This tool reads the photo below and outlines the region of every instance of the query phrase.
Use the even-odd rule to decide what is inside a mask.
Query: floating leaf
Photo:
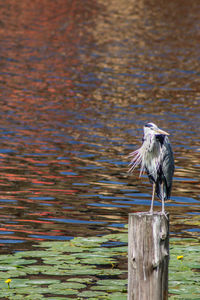
[[[100,291],[113,292],[126,291],[126,289],[122,286],[118,285],[120,286],[116,285],[110,286],[109,285],[103,286],[104,285],[101,285],[97,286],[93,286],[92,285],[91,290],[99,291],[102,290]]]
[[[97,297],[101,296],[105,296],[106,298],[107,294],[107,293],[99,291],[84,291],[80,293],[76,296],[87,298],[91,298],[95,299],[96,296],[98,300],[99,299],[101,299]]]
[[[71,278],[66,281],[70,282],[74,282],[87,283],[85,284],[90,283],[94,280],[91,278],[86,278],[88,277],[84,278],[80,278],[76,277],[75,278]]]
[[[57,300],[76,298],[96,300],[105,299],[122,300],[126,299],[127,280],[119,277],[127,277],[127,272],[126,265],[123,264],[124,270],[121,266],[119,261],[127,259],[127,232],[123,233],[106,235],[100,237],[78,238],[68,241],[52,241],[39,243],[34,251],[19,251],[12,255],[0,255],[0,289],[6,299],[18,300],[23,299],[41,299],[45,298]],[[171,295],[168,299],[198,299],[200,282],[200,263],[199,259],[200,255],[199,241],[192,239],[177,239],[173,238],[170,242],[169,288]],[[9,278],[12,279],[9,290],[5,281]],[[177,256],[183,256],[184,260],[177,260]]]
[[[61,289],[59,290],[71,289],[75,290],[76,289],[81,289],[86,287],[85,284],[81,283],[69,282],[62,282],[60,283],[52,284],[51,283],[50,288],[56,290]]]
[[[97,265],[101,264],[99,265],[111,265],[117,262],[118,261],[111,258],[108,258],[95,256],[95,257],[88,258],[84,259],[81,260],[81,264],[86,264]]]
[[[125,286],[127,285],[127,280],[123,280],[117,279],[116,280],[112,279],[106,279],[104,280],[99,280],[97,281],[97,285],[111,286],[118,285],[116,286],[120,285]]]
[[[29,285],[45,285],[60,284],[60,280],[52,279],[31,279],[33,280],[28,280],[27,283]]]
[[[113,294],[109,294],[109,300],[127,300],[127,295],[125,292],[124,294],[120,293],[111,293]]]

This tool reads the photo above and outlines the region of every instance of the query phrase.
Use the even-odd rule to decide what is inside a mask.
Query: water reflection
[[[34,242],[45,239],[67,240],[74,236],[99,235],[110,232],[120,231],[121,226],[127,223],[127,216],[129,212],[149,209],[151,189],[146,176],[139,180],[137,171],[132,177],[127,176],[128,162],[125,156],[141,143],[143,123],[147,121],[153,121],[171,133],[171,139],[175,153],[176,170],[173,189],[172,199],[165,204],[171,215],[172,234],[198,236],[198,223],[195,219],[199,211],[199,105],[200,101],[199,84],[199,58],[200,52],[198,46],[200,21],[198,16],[199,4],[194,0],[191,6],[187,1],[172,1],[165,3],[155,1],[88,1],[83,3],[79,1],[50,1],[46,0],[42,2],[6,1],[1,7],[1,70],[0,75],[1,89],[0,150],[1,192],[0,199],[1,239],[2,249],[26,249]],[[160,202],[156,201],[155,206],[160,211]],[[190,220],[185,224],[184,219]]]

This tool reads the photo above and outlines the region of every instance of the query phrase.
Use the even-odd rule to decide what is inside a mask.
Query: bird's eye
[[[152,129],[152,125],[148,123],[143,126],[146,127],[147,127]]]

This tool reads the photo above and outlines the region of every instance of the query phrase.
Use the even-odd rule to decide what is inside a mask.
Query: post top
[[[167,217],[165,216],[169,217],[169,212],[164,212],[166,213],[156,211],[152,213],[148,211],[147,212],[143,212],[131,213],[127,214],[130,216],[136,216],[140,217],[145,216],[151,217],[156,216],[163,216]]]

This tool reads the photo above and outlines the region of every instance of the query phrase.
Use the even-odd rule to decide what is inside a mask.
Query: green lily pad
[[[62,298],[64,297],[48,297],[48,300],[66,300],[66,297]],[[70,297],[70,299],[71,299],[71,298]]]
[[[52,279],[31,279],[33,280],[28,280],[27,283],[29,285],[45,285],[60,284],[60,280]]]
[[[118,293],[113,293],[109,295],[109,300],[127,300],[127,295],[126,294]]]
[[[122,291],[126,292],[126,290],[123,286],[119,286],[115,285],[111,286],[105,285],[107,286],[100,285],[98,286],[93,286],[92,285],[91,290],[99,291],[102,290],[100,291],[113,292],[120,292],[118,291],[122,292]]]
[[[59,257],[57,257],[53,259],[51,257],[47,257],[43,258],[43,263],[50,265],[63,265],[63,263],[67,263],[71,265],[74,264],[80,263],[80,262],[77,258],[76,256],[68,255],[63,255]]]
[[[96,247],[102,244],[102,243],[107,241],[107,238],[99,237],[95,237],[81,238],[79,237],[74,239],[72,244],[76,245],[76,247],[78,247],[87,248],[87,249],[91,247]]]
[[[127,280],[125,279],[126,280],[115,279],[117,280],[111,279],[107,279],[103,280],[99,280],[97,281],[97,285],[110,286],[118,285],[125,286],[127,285]]]
[[[60,290],[71,289],[75,290],[76,289],[82,289],[86,287],[86,285],[82,283],[70,282],[60,282],[62,283],[51,284],[50,287],[51,289],[58,290],[58,289]]]
[[[87,283],[85,284],[90,283],[94,280],[91,278],[86,278],[88,277],[84,278],[80,278],[76,277],[75,278],[71,278],[66,281],[69,282],[74,282]]]
[[[84,291],[80,293],[79,292],[77,296],[85,298],[94,298],[95,300],[95,297],[104,296],[106,297],[107,295],[107,293],[99,291]],[[99,299],[101,298],[96,298]]]
[[[117,262],[118,261],[111,258],[100,257],[96,257],[94,258],[89,258],[83,259],[81,260],[81,264],[97,265],[111,265]]]
[[[27,285],[27,279],[22,279],[14,278],[16,279],[12,279],[11,283],[10,281],[10,286],[12,289],[22,287],[26,287]],[[4,289],[8,287],[8,284],[4,281],[0,281],[0,289]]]
[[[106,238],[109,240],[114,240],[126,243],[128,244],[128,237],[127,233],[121,233],[117,234],[112,234],[106,235]]]
[[[48,297],[48,300],[66,300],[66,297],[62,298],[64,297]]]
[[[123,273],[127,273],[127,272],[122,270],[116,269],[102,269],[101,271],[100,269],[99,275],[114,276],[122,275]]]
[[[49,258],[49,256],[53,257],[59,255],[55,252],[49,251],[50,252],[46,251],[42,251],[36,250],[38,251],[29,251],[19,252],[15,253],[15,257],[27,257],[36,258],[40,258],[48,256]]]
[[[58,300],[75,298],[96,300],[105,299],[122,300],[126,299],[127,279],[120,279],[127,277],[127,265],[123,263],[127,257],[127,231],[116,234],[111,234],[99,237],[77,238],[70,241],[57,241],[42,242],[37,245],[35,251],[25,251],[17,252],[12,255],[0,255],[0,289],[6,299],[10,299],[14,300],[21,299],[41,299],[45,298]],[[179,239],[173,238],[170,242],[169,286],[169,290],[171,295],[168,300],[175,299],[198,299],[200,282],[199,261],[200,254],[199,241],[192,239]],[[5,281],[8,277],[12,279],[9,290]],[[183,255],[182,261],[176,258],[181,255]]]

